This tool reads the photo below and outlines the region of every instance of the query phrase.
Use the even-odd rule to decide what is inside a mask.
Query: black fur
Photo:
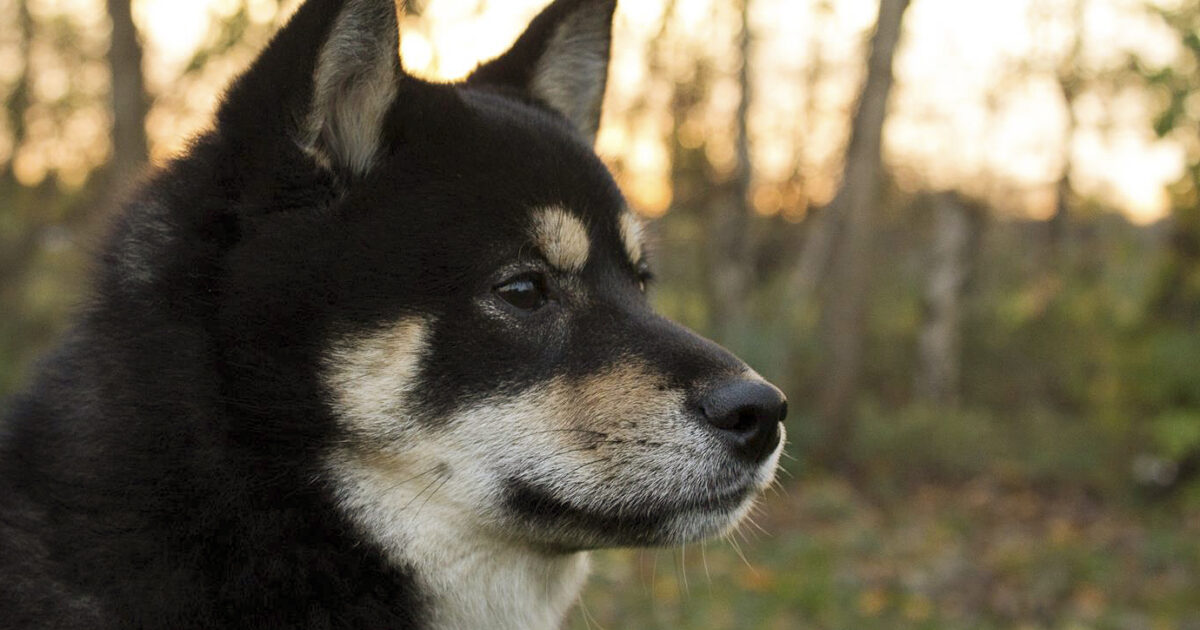
[[[14,628],[421,628],[429,613],[408,568],[388,563],[379,549],[361,540],[336,507],[318,462],[339,435],[316,371],[328,340],[377,327],[406,314],[431,315],[436,323],[418,402],[432,419],[471,400],[520,389],[556,374],[584,374],[635,356],[695,390],[743,369],[728,353],[651,313],[638,287],[637,271],[622,251],[614,220],[625,204],[613,180],[576,127],[528,93],[529,74],[556,22],[589,3],[612,15],[613,0],[558,0],[508,54],[462,85],[434,85],[401,75],[384,125],[378,165],[365,175],[326,166],[298,144],[299,125],[311,107],[315,61],[345,0],[309,0],[226,95],[212,131],[198,138],[187,153],[150,177],[117,220],[98,267],[92,297],[68,336],[0,426],[0,626]],[[560,203],[585,217],[599,244],[584,271],[593,298],[585,305],[570,302],[498,327],[472,307],[512,265],[539,265],[527,245],[529,207]],[[527,488],[514,491],[513,505],[534,518],[553,518],[553,502]],[[650,513],[610,524],[632,532],[652,526]]]

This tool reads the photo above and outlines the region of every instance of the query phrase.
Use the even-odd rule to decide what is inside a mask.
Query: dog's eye
[[[494,289],[496,294],[511,305],[519,309],[531,311],[542,307],[547,301],[547,294],[545,277],[539,273],[524,273],[505,282]]]

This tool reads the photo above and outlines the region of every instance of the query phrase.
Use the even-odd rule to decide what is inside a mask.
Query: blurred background
[[[1200,629],[1200,1],[1173,0],[623,0],[618,12],[609,94],[598,148],[640,213],[656,220],[657,306],[735,350],[788,393],[790,446],[780,483],[748,525],[727,540],[673,550],[605,552],[570,628],[772,629],[1019,628]],[[141,170],[176,155],[207,124],[221,90],[295,8],[296,0],[0,0],[0,397],[17,389],[83,298],[89,262],[118,199]],[[546,0],[412,0],[403,10],[402,58],[411,73],[452,80],[506,48]]]

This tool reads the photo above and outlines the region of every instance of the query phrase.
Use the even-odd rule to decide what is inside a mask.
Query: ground
[[[1083,490],[1048,490],[990,473],[965,482],[920,483],[882,493],[832,476],[814,474],[798,479],[784,479],[779,491],[766,499],[753,524],[732,539],[677,550],[609,552],[597,555],[595,574],[568,628],[705,630],[902,629],[1200,630],[1200,502],[1174,498],[1162,500],[1102,500]]]

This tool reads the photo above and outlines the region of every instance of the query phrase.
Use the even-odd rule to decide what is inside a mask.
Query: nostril
[[[758,414],[753,409],[741,409],[737,415],[737,422],[733,430],[741,432],[752,430],[758,425]]]
[[[752,409],[744,407],[730,407],[722,403],[728,402],[719,400],[714,404],[701,405],[707,420],[715,427],[722,430],[738,432],[750,429],[758,423]]]
[[[720,430],[738,433],[742,433],[755,430],[759,422],[759,415],[753,408],[741,407],[728,412],[708,416],[709,423]]]

